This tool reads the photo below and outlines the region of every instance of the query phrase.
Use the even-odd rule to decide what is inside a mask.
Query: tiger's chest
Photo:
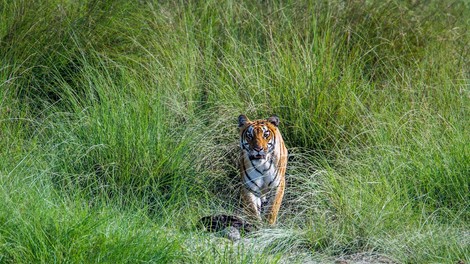
[[[258,196],[262,196],[278,186],[280,181],[278,175],[274,159],[263,159],[253,160],[245,159],[244,165],[244,175],[243,179],[245,186]]]

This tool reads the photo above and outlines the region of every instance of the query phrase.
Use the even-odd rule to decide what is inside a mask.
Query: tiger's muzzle
[[[255,149],[251,150],[249,156],[250,160],[266,159],[267,154],[265,150],[261,148],[253,148]]]

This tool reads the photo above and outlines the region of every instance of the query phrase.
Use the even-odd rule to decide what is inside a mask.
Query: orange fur
[[[251,121],[245,116],[240,114],[239,118],[240,140],[241,153],[240,168],[242,184],[241,197],[242,205],[247,215],[254,219],[261,220],[261,216],[265,215],[270,225],[274,225],[280,208],[284,193],[285,183],[285,174],[286,170],[288,153],[281,135],[278,128],[279,121],[278,117],[274,116],[264,120],[259,120]]]

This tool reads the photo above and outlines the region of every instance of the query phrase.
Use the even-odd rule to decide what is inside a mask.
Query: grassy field
[[[145,1],[73,1],[63,0],[31,1],[0,1],[0,202],[0,263],[340,263],[370,262],[377,263],[470,263],[470,44],[470,6],[468,1],[339,1]],[[276,114],[290,154],[286,194],[277,227],[263,229],[236,243],[201,230],[196,224],[201,216],[220,213],[238,213],[237,118],[242,112],[254,119]]]

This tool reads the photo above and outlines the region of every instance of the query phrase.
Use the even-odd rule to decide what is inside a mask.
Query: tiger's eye
[[[264,134],[265,139],[266,138],[269,137],[269,131],[266,131]]]

